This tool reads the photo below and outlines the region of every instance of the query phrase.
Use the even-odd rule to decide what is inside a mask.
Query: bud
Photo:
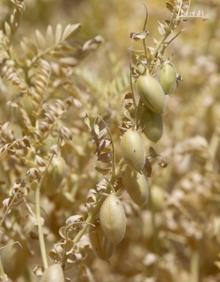
[[[45,270],[45,271],[40,281],[41,282],[65,282],[65,280],[63,270],[60,264],[54,264],[50,266]]]
[[[89,230],[89,236],[92,247],[97,256],[104,260],[108,260],[112,255],[114,250],[114,246],[113,245],[106,237],[102,229],[101,228],[100,224],[96,224],[95,227],[91,226]]]
[[[145,204],[147,202],[148,198],[148,183],[147,179],[144,175],[132,170],[128,167],[127,167],[125,172],[124,172],[122,180],[124,187],[132,199],[137,205],[141,206]]]
[[[126,218],[124,209],[119,199],[114,195],[111,195],[106,198],[101,207],[99,215],[101,227],[106,237],[111,243],[115,245],[119,244],[124,237],[126,229]]]
[[[140,76],[137,81],[137,89],[140,96],[140,97],[145,105],[154,112],[160,114],[163,112],[164,105],[165,101],[165,97],[164,92],[160,84],[155,78],[150,75],[143,75],[145,76]]]
[[[144,143],[141,136],[137,131],[129,129],[127,132],[125,132],[121,139],[121,148],[122,154],[124,158],[127,162],[130,165],[138,171],[140,171],[143,169],[145,161],[145,150]]]
[[[167,94],[168,94],[175,90],[176,84],[176,71],[173,65],[168,61],[165,61],[162,66],[160,71],[160,75],[159,80],[160,78],[160,83],[166,95]]]
[[[47,175],[46,175],[44,184],[45,188],[45,192],[49,195],[54,194],[61,183],[64,177],[66,164],[64,160],[61,156],[54,156],[54,157],[50,166],[49,167]]]

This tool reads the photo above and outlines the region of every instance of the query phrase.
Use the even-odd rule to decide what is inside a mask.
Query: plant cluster
[[[99,35],[86,39],[77,34],[81,27],[80,23],[48,25],[45,31],[36,30],[34,36],[22,35],[22,20],[27,12],[24,0],[12,0],[8,3],[2,2],[0,38],[0,159],[0,200],[2,204],[0,211],[0,281],[95,281],[168,282],[177,281],[206,282],[219,281],[218,249],[220,244],[219,199],[220,188],[219,183],[219,99],[217,95],[220,82],[217,67],[220,63],[197,54],[193,70],[192,61],[196,52],[216,55],[215,39],[218,14],[209,24],[213,35],[208,39],[202,50],[186,48],[180,39],[185,25],[192,25],[206,18],[201,10],[192,9],[190,0],[166,0],[169,18],[158,23],[159,38],[152,40],[147,9],[142,31],[130,33],[129,66],[125,67],[113,62],[111,67],[121,71],[113,81],[104,81],[93,73],[97,71],[96,65],[108,65],[95,59],[101,54],[104,58],[104,39]],[[199,81],[203,80],[200,67],[210,79],[198,95]],[[168,52],[173,44],[181,63],[176,62]],[[194,97],[190,97],[181,91],[189,91],[190,85],[194,90]],[[219,4],[213,0],[210,5],[220,11]],[[198,128],[197,119],[207,123]],[[89,63],[91,56],[94,63]]]

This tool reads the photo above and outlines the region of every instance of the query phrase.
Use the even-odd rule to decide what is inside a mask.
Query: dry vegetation
[[[113,282],[220,282],[220,145],[220,99],[219,95],[220,81],[220,0],[163,0],[151,1],[115,0],[1,0],[0,5],[0,227],[0,281]]]

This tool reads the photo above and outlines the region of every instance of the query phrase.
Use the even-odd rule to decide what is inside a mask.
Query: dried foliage
[[[0,2],[0,203],[0,281],[51,281],[55,275],[57,281],[150,282],[214,282],[220,280],[220,226],[219,213],[220,191],[220,102],[218,92],[220,84],[219,25],[220,6],[217,0],[207,1],[173,0],[155,1],[144,7],[131,0],[118,0],[103,1],[87,0],[79,1],[11,0]],[[132,30],[143,23],[143,28],[137,31]],[[127,136],[122,146],[123,134]],[[141,141],[143,146],[134,147]]]

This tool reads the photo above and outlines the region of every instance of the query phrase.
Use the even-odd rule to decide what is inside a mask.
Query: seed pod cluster
[[[116,245],[120,243],[124,237],[126,229],[126,217],[124,209],[120,200],[113,194],[107,197],[104,201],[100,209],[99,216],[101,227],[107,239],[114,245]]]
[[[141,127],[143,132],[148,139],[153,142],[157,142],[162,137],[163,131],[163,127],[162,114],[164,110],[165,100],[166,94],[170,94],[175,88],[176,84],[176,71],[173,65],[169,61],[165,61],[161,66],[159,76],[159,81],[154,77],[149,74],[141,75],[137,80],[137,91],[140,97],[140,101],[138,106],[137,119],[140,120]]]
[[[147,179],[144,175],[132,170],[128,167],[127,167],[123,175],[122,181],[124,187],[132,199],[137,205],[141,206],[145,204],[147,202],[148,198],[148,183]]]
[[[54,264],[50,266],[49,266],[45,271],[42,277],[41,278],[40,282],[64,282],[65,280],[63,270],[60,264]]]
[[[106,237],[99,223],[96,223],[95,226],[91,226],[89,230],[89,236],[92,247],[94,251],[98,257],[104,260],[108,260],[112,255],[114,250],[114,246]]]
[[[145,161],[145,150],[144,143],[142,137],[139,132],[131,129],[128,129],[124,134],[121,139],[121,148],[122,154],[124,158],[129,165],[135,169],[140,172],[143,169]]]

